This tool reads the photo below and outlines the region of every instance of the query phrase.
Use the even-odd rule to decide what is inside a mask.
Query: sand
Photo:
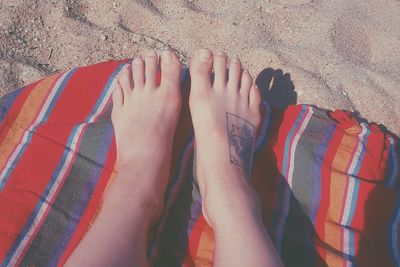
[[[168,47],[176,51],[183,62],[187,62],[195,48],[204,47],[226,51],[231,56],[238,55],[245,65],[258,80],[259,86],[279,108],[286,103],[307,103],[330,109],[347,109],[370,121],[384,125],[396,134],[400,134],[400,0],[280,0],[226,1],[186,0],[129,0],[111,1],[89,0],[55,0],[51,1],[17,0],[0,0],[0,95],[45,76],[77,66],[81,66],[115,58],[135,57],[148,48],[162,49]],[[266,76],[275,75],[275,84],[272,93],[267,93]]]

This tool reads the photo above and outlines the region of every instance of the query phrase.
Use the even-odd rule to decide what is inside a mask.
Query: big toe
[[[212,52],[207,49],[201,49],[196,51],[192,58],[190,62],[190,69],[191,81],[192,85],[197,85],[192,87],[193,90],[200,89],[211,88],[211,76],[213,56]]]

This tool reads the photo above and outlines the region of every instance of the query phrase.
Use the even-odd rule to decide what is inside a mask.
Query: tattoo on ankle
[[[244,171],[247,177],[251,174],[250,173],[253,155],[253,148],[255,136],[255,126],[246,120],[233,114],[226,112],[227,124],[227,128],[229,145],[230,159],[231,163],[241,167]]]

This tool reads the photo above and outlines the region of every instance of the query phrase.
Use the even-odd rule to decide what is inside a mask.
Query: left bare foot
[[[155,209],[154,216],[159,216],[163,205],[163,197],[169,176],[170,162],[173,139],[181,106],[180,83],[181,64],[175,54],[171,51],[163,51],[158,61],[158,54],[154,51],[150,51],[144,56],[144,61],[140,58],[136,58],[131,65],[126,65],[118,76],[118,81],[113,93],[113,100],[112,121],[115,131],[117,150],[117,159],[118,177],[112,186],[118,187],[122,195],[134,199],[135,203],[139,202],[146,208],[150,207]],[[161,67],[161,82],[157,81],[157,72]]]

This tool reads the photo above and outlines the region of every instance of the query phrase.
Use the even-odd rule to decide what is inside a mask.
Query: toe
[[[135,89],[138,88],[143,88],[145,79],[144,72],[145,67],[144,65],[144,61],[140,58],[135,58],[132,63],[132,69],[134,85]]]
[[[252,85],[253,80],[250,74],[247,70],[244,70],[242,74],[241,81],[240,89],[240,93],[246,98],[248,98],[250,89]]]
[[[250,90],[249,99],[250,108],[253,112],[258,113],[260,112],[261,99],[261,95],[259,90],[257,86],[255,85],[253,85]]]
[[[211,84],[212,58],[212,52],[207,49],[200,49],[193,55],[190,62],[190,66],[191,84],[197,86],[192,86],[192,90],[203,89],[207,89],[211,88]]]
[[[215,89],[223,89],[226,87],[227,73],[227,55],[223,52],[219,52],[219,51],[214,54],[214,58],[213,61],[215,73],[214,84]]]
[[[125,96],[126,97],[131,93],[133,88],[133,84],[131,72],[131,66],[127,64],[127,65],[124,66],[118,75],[118,81],[122,89]]]
[[[158,57],[157,53],[153,50],[146,52],[145,59],[145,80],[146,85],[153,89],[157,88],[157,75],[158,61]]]
[[[161,87],[168,89],[175,89],[177,90],[181,87],[179,86],[180,80],[181,66],[180,62],[175,53],[171,51],[167,50],[162,52],[160,56],[161,66]]]
[[[236,57],[232,59],[229,65],[229,72],[228,85],[227,83],[228,90],[238,92],[239,90],[240,81],[242,72],[241,65],[240,61],[238,57]]]
[[[115,86],[112,95],[113,105],[113,109],[118,109],[121,107],[122,107],[124,99],[122,98],[124,97],[123,94],[122,89],[120,85],[118,80],[116,80]]]

